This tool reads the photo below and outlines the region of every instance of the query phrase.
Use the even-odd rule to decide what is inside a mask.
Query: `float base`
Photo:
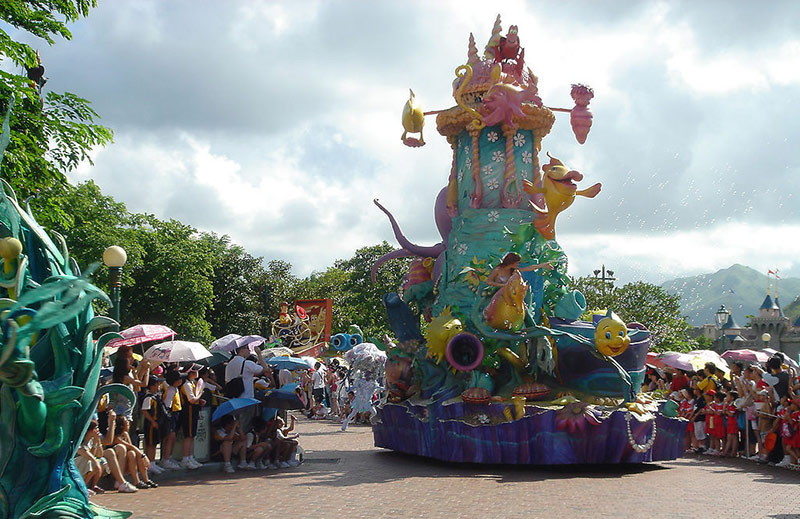
[[[606,410],[600,423],[595,425],[579,416],[572,431],[567,427],[558,428],[557,409],[526,405],[524,418],[510,421],[503,414],[505,409],[512,408],[507,403],[469,404],[451,401],[446,402],[413,403],[409,401],[398,403],[388,403],[378,410],[377,422],[373,426],[375,446],[450,462],[469,463],[541,465],[586,464],[617,464],[672,460],[682,456],[686,426],[686,420],[656,415],[656,439],[651,448],[643,453],[635,451],[629,442],[625,409]],[[652,419],[643,423],[632,417],[630,423],[631,433],[637,444],[645,444],[652,435]]]

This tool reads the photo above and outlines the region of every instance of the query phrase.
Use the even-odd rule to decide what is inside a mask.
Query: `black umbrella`
[[[280,389],[267,390],[264,394],[260,396],[261,401],[264,406],[279,409],[288,410],[305,409],[305,404],[301,398],[297,393],[297,384],[291,383],[285,385]]]

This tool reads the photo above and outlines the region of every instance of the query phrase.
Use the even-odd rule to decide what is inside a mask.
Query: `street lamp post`
[[[612,284],[617,279],[613,277],[614,271],[610,270],[606,270],[604,263],[601,269],[595,270],[593,272],[596,278],[598,278],[601,282],[601,290],[604,298],[606,294],[606,283]]]
[[[715,314],[715,320],[717,327],[720,331],[720,335],[721,351],[725,352],[725,335],[723,327],[728,321],[729,316],[729,312],[723,304],[720,307]]]
[[[109,269],[109,279],[110,295],[112,304],[111,311],[111,316],[118,324],[120,321],[121,280],[122,274],[122,269],[127,260],[127,255],[124,249],[118,246],[109,246],[103,253],[103,262]]]
[[[764,344],[764,348],[770,347],[769,346],[771,339],[771,335],[766,332],[761,335],[761,338]]]

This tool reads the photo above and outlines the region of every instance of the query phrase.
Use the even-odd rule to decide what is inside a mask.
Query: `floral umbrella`
[[[730,370],[726,361],[716,352],[709,350],[694,350],[686,354],[691,357],[690,362],[696,371],[702,370],[707,363],[711,363],[726,374],[726,379]]]
[[[175,336],[176,332],[164,325],[138,324],[120,332],[123,338],[112,339],[105,345],[105,350],[111,353],[115,352],[120,346],[131,346],[150,341],[160,340]]]
[[[224,336],[212,342],[209,348],[210,351],[227,351],[226,346],[232,341],[241,338],[242,336],[238,334],[232,333]]]
[[[152,346],[144,353],[144,359],[159,362],[182,362],[197,361],[211,356],[213,354],[201,344],[196,342],[186,341],[169,341]]]

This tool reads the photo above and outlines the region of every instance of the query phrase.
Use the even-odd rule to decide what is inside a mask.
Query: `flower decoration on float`
[[[601,413],[593,406],[586,402],[577,401],[568,403],[556,412],[555,421],[557,430],[565,430],[572,436],[577,432],[583,433],[587,423],[591,425],[599,425],[601,421]]]

